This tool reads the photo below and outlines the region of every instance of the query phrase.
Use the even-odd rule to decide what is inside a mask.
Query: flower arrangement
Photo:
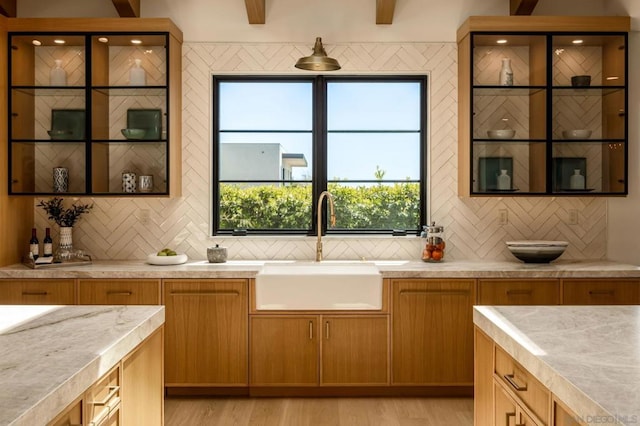
[[[42,207],[48,215],[48,219],[52,220],[61,227],[72,227],[79,219],[82,214],[88,212],[93,208],[93,204],[74,204],[69,208],[65,208],[63,204],[63,198],[55,197],[46,201],[42,199],[37,205],[38,207]]]

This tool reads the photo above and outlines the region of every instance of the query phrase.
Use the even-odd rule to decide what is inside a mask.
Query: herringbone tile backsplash
[[[231,259],[313,259],[316,239],[308,237],[210,237],[211,202],[210,197],[211,145],[211,75],[218,73],[259,74],[299,73],[293,66],[298,57],[309,55],[311,46],[305,44],[258,43],[184,43],[183,55],[183,197],[176,199],[148,198],[110,198],[82,199],[83,203],[93,201],[96,208],[79,222],[74,232],[74,245],[85,249],[98,259],[143,259],[148,254],[169,245],[193,259],[206,259],[206,247],[217,243],[227,246]],[[503,241],[515,239],[562,239],[570,243],[564,259],[596,259],[606,257],[606,200],[601,198],[553,198],[531,197],[459,198],[457,194],[457,52],[455,43],[356,43],[327,45],[326,49],[342,63],[344,74],[366,73],[370,74],[425,73],[430,75],[429,102],[429,134],[430,218],[444,226],[447,243],[446,259],[510,259]],[[419,240],[414,237],[329,238],[325,242],[326,258],[419,259]],[[41,209],[36,207],[36,222],[40,232],[50,224]],[[508,210],[508,225],[499,225],[500,209]],[[571,209],[578,211],[578,224],[568,224]],[[522,119],[515,110],[513,119]]]

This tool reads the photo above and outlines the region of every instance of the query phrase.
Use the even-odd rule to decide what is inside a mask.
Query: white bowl
[[[174,256],[159,256],[155,254],[149,254],[146,261],[148,264],[157,265],[173,265],[182,264],[186,262],[188,258],[186,254],[178,254]]]
[[[515,135],[515,130],[511,129],[500,129],[498,130],[488,130],[487,133],[489,138],[494,139],[512,139]]]
[[[591,136],[592,132],[591,130],[585,129],[578,129],[574,130],[566,130],[562,131],[562,135],[564,139],[587,139]]]
[[[565,241],[524,240],[520,241],[510,241],[506,242],[507,246],[512,254],[517,258],[527,263],[548,263],[556,259],[561,255],[562,255],[569,243]]]

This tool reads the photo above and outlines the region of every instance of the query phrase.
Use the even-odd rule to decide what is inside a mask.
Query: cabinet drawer
[[[108,420],[119,417],[120,413],[121,392],[120,385],[120,367],[118,365],[105,375],[88,390],[85,395],[86,403],[86,424],[92,425],[111,424]]]
[[[539,419],[548,419],[549,414],[550,396],[549,391],[528,372],[500,348],[496,346],[495,363],[495,372],[499,380],[519,398],[523,405],[530,409]]]
[[[618,280],[605,279],[601,280],[563,280],[563,304],[570,305],[634,305],[640,303],[640,280],[626,280],[622,279]]]
[[[481,305],[555,305],[560,303],[560,293],[558,280],[483,280],[479,280],[478,293],[478,303]]]
[[[160,280],[121,280],[81,279],[79,282],[79,304],[96,305],[153,305],[160,304]]]
[[[70,305],[75,303],[75,283],[73,279],[8,279],[4,280],[0,280],[0,304],[50,305]]]

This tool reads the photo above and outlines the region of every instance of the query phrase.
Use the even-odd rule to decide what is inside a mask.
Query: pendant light
[[[328,57],[326,52],[322,44],[321,37],[317,37],[315,43],[313,50],[313,55],[301,58],[296,62],[295,67],[300,69],[314,71],[332,71],[339,70],[341,67],[336,59]]]

